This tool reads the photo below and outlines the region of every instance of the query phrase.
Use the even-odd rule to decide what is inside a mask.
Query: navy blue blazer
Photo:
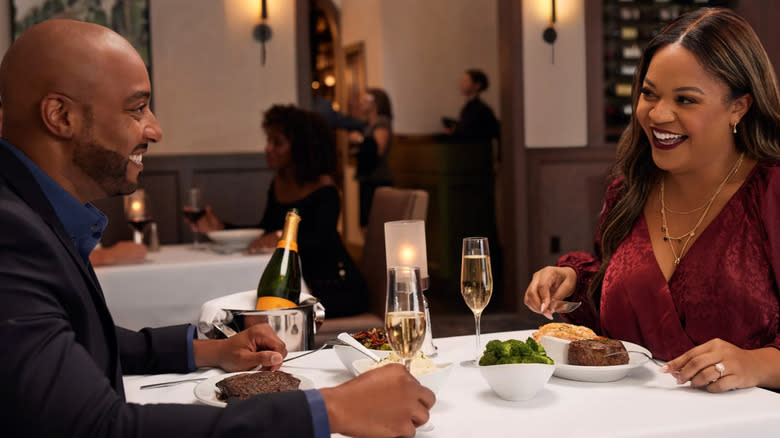
[[[258,397],[223,408],[195,405],[138,405],[126,403],[121,374],[187,372],[187,354],[186,325],[132,332],[114,325],[94,271],[82,259],[38,184],[21,161],[4,147],[0,147],[0,428],[6,436],[121,437],[188,437],[286,436],[307,437],[313,435],[311,415],[305,396],[301,391]]]

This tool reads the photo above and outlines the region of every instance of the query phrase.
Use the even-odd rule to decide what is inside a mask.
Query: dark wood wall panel
[[[614,162],[615,152],[608,148],[567,148],[554,150],[548,149],[529,150],[529,222],[530,270],[533,272],[544,266],[554,264],[558,257],[567,252],[578,250],[591,251],[598,222],[609,170]]]
[[[269,169],[245,169],[239,170],[225,169],[211,170],[197,170],[193,176],[193,185],[201,188],[202,193],[205,203],[209,204],[214,212],[221,220],[238,225],[255,225],[260,221],[267,199],[267,193],[274,173]]]
[[[192,236],[187,223],[180,214],[182,203],[190,187],[196,186],[202,189],[205,203],[211,205],[215,213],[223,220],[238,224],[253,224],[259,222],[266,202],[267,192],[273,173],[267,166],[263,154],[225,154],[213,155],[148,156],[144,158],[144,171],[139,179],[139,187],[145,189],[149,196],[154,218],[157,222],[160,241],[164,244],[191,242]],[[125,221],[121,196],[97,201],[93,203],[109,217],[109,225],[104,234],[103,244],[110,245],[120,240],[129,240],[133,236]]]

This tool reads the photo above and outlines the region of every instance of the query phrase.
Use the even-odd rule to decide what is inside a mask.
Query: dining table
[[[417,432],[420,437],[463,437],[514,436],[546,438],[561,437],[638,437],[691,438],[776,437],[780,428],[780,394],[761,388],[742,389],[720,393],[712,393],[678,384],[671,375],[660,373],[658,364],[648,361],[632,369],[627,376],[617,381],[601,383],[565,379],[553,376],[539,393],[527,401],[507,401],[498,397],[483,378],[478,368],[461,366],[460,362],[474,357],[474,336],[461,336],[433,339],[439,351],[433,359],[436,364],[453,363],[452,371],[438,392],[436,402],[431,411],[429,430]],[[127,400],[132,403],[171,403],[202,404],[193,391],[204,382],[191,382],[155,389],[139,389],[144,385],[174,380],[222,375],[223,371],[211,368],[185,374],[170,374],[125,376],[124,382]],[[333,349],[324,349],[284,364],[281,370],[309,379],[316,388],[335,386],[348,380],[353,376],[338,359]],[[524,340],[531,336],[532,330],[482,334],[482,341],[515,339]]]
[[[202,249],[194,249],[192,244],[162,245],[159,252],[148,252],[145,262],[139,264],[106,266],[94,268],[109,308],[116,325],[133,330],[152,327],[191,323],[196,325],[203,302],[233,293],[256,288],[259,279],[270,259],[272,253],[250,254],[241,251],[221,252],[214,251],[211,246],[202,244]]]

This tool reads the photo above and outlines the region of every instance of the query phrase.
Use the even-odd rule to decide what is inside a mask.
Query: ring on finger
[[[723,377],[726,370],[725,367],[722,362],[719,362],[714,365],[715,369],[719,372],[719,379]]]

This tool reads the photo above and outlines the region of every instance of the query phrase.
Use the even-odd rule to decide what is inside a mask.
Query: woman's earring
[[[737,126],[738,122],[736,123],[734,123],[732,128],[732,132],[733,134],[737,134]]]

